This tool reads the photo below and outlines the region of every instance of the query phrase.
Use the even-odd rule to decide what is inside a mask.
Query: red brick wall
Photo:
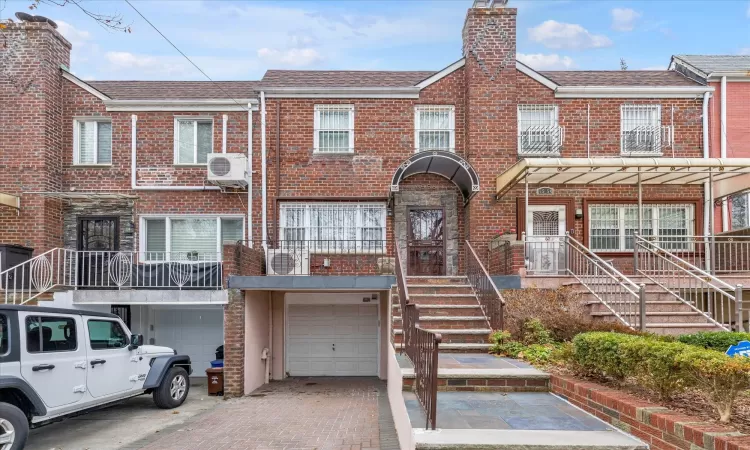
[[[615,426],[637,437],[654,449],[667,450],[689,449],[694,450],[739,450],[750,449],[750,436],[743,435],[732,428],[707,422],[699,418],[678,413],[657,405],[634,397],[620,391],[570,377],[551,375],[552,391],[566,399],[578,407]]]

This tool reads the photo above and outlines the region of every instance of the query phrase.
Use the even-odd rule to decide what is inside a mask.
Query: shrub
[[[536,365],[545,365],[549,364],[556,346],[552,344],[530,344],[532,345],[525,346],[517,356],[522,359]]]
[[[506,331],[495,331],[490,337],[490,341],[492,345],[489,352],[496,354],[515,358],[523,350],[524,346],[522,343],[512,340],[511,334]]]
[[[677,356],[677,358],[684,367],[690,382],[708,395],[709,399],[719,416],[719,420],[724,423],[729,422],[733,405],[736,399],[741,392],[750,388],[750,360],[743,357],[737,357],[733,358],[713,350],[694,349]]]
[[[678,340],[683,343],[723,352],[726,352],[729,347],[736,344],[741,341],[750,341],[750,333],[717,331],[719,332],[702,332],[691,334],[682,335],[678,337]]]
[[[533,288],[510,290],[504,290],[503,295],[506,301],[505,312],[505,329],[510,331],[511,335],[518,340],[523,340],[524,327],[531,319],[538,319],[549,332],[553,340],[558,342],[569,341],[578,334],[590,331],[611,331],[625,333],[636,333],[621,323],[595,321],[590,315],[580,296],[568,288],[564,287],[557,289],[543,289]]]
[[[622,359],[630,362],[631,373],[646,387],[655,390],[661,399],[668,400],[676,393],[684,389],[687,385],[685,367],[684,362],[677,357],[691,350],[691,346],[677,342],[667,342],[645,338],[639,338],[620,343],[619,350]]]
[[[521,340],[525,345],[538,344],[550,344],[554,341],[550,332],[545,327],[539,319],[535,318],[524,322]]]
[[[643,338],[625,334],[602,332],[581,333],[573,339],[573,358],[579,370],[586,374],[609,377],[616,381],[620,381],[631,372],[631,367],[636,361],[624,359],[619,347],[624,343]]]

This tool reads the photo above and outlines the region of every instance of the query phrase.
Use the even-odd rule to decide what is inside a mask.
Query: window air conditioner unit
[[[246,176],[247,170],[247,159],[246,155],[238,153],[213,153],[207,155],[207,177],[208,181],[219,186],[232,187],[243,187],[247,186],[247,180]]]
[[[270,248],[266,250],[266,269],[267,275],[310,275],[309,250],[301,248],[289,249],[272,249]]]

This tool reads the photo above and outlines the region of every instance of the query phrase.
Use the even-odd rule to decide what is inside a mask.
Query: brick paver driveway
[[[345,449],[349,450],[380,449],[399,449],[387,397],[385,381],[367,378],[297,378],[273,383],[244,398],[229,400],[211,412],[204,414],[175,430],[162,434],[143,448],[148,450],[279,449]]]

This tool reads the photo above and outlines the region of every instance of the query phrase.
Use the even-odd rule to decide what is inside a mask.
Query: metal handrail
[[[472,287],[489,323],[491,329],[496,330],[502,330],[504,326],[504,308],[505,302],[492,279],[481,262],[469,241],[465,241],[467,258],[466,259],[466,269],[467,277]]]
[[[73,287],[77,272],[77,267],[75,251],[61,248],[54,248],[36,256],[22,263],[0,272],[0,288],[6,304],[24,304],[37,298],[53,289],[60,287]]]
[[[733,286],[726,282],[641,236],[635,234],[635,270],[651,280],[667,292],[703,316],[711,323],[727,331],[734,329],[740,331],[744,330],[742,314],[742,296],[743,286],[739,284]]]
[[[565,239],[566,251],[568,259],[566,271],[575,278],[611,312],[622,322],[629,327],[645,331],[646,324],[645,311],[645,284],[638,285],[619,271],[610,263],[604,260],[567,233]]]

